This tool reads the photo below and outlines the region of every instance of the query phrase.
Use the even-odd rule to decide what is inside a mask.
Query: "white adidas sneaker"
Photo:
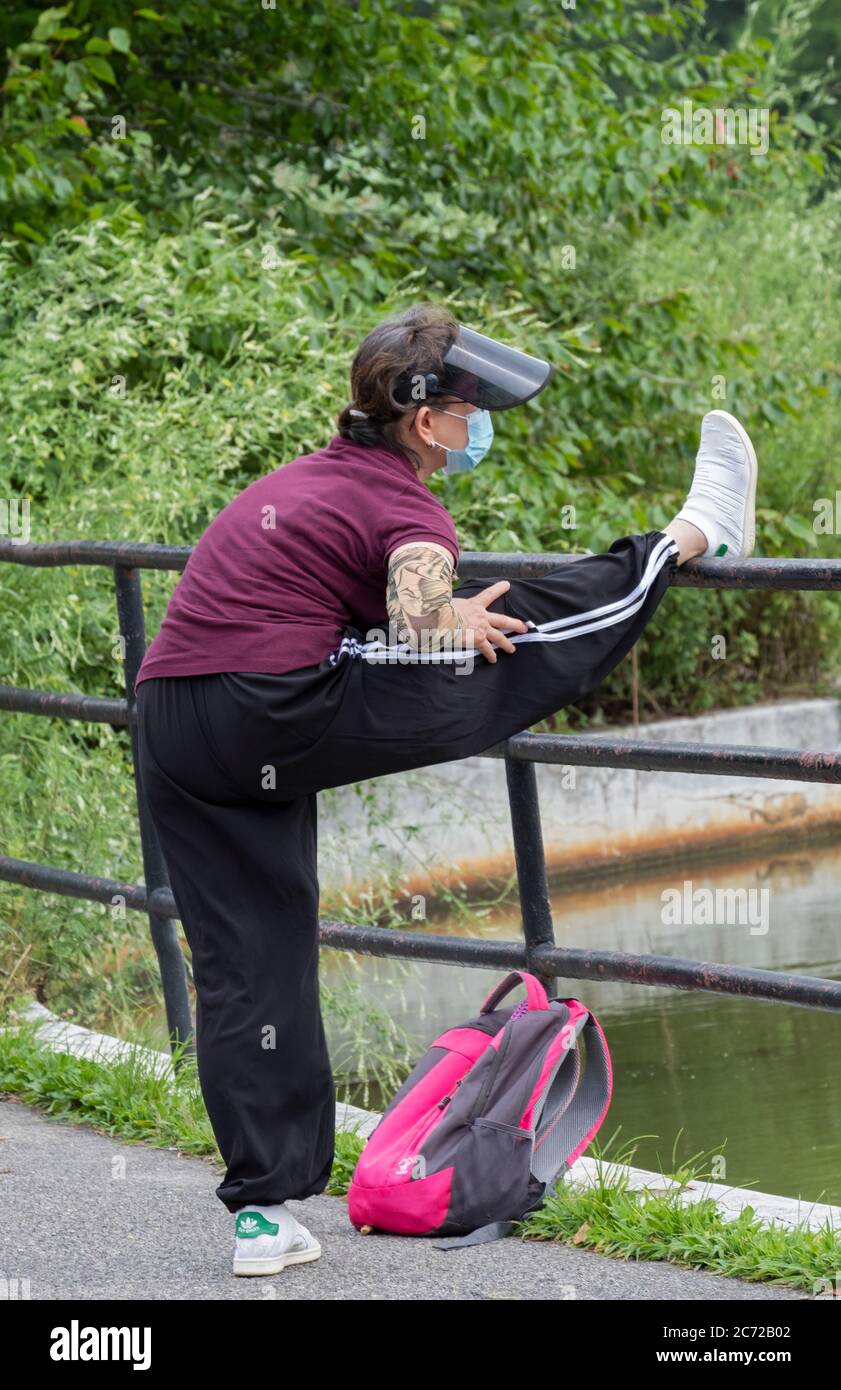
[[[247,1276],[270,1275],[280,1273],[289,1265],[317,1259],[321,1253],[320,1243],[281,1203],[267,1206],[250,1206],[236,1211],[236,1240],[233,1267],[233,1274]]]
[[[704,556],[742,558],[751,555],[755,542],[755,502],[757,475],[756,453],[747,432],[734,416],[723,410],[714,410],[704,415],[691,490],[676,519],[686,520],[700,529],[709,541]]]

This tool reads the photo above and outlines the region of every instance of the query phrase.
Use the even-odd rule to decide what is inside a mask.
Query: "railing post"
[[[555,945],[554,929],[549,898],[535,764],[511,757],[507,752],[504,758],[524,936],[526,945],[527,968],[551,987],[555,977],[531,962],[535,948]]]
[[[125,683],[129,714],[132,756],[145,883],[149,899],[156,889],[170,887],[163,854],[138,775],[138,756],[135,682],[146,648],[145,627],[140,570],[116,564],[114,572],[120,632],[124,646]],[[191,1040],[186,1052],[193,1052],[193,1030],[185,962],[178,938],[176,921],[149,912],[150,929],[160,968],[171,1050],[185,1040]]]

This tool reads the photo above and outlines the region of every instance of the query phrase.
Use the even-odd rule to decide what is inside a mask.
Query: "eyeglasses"
[[[469,419],[469,415],[475,413],[477,407],[474,406],[467,414],[463,414],[449,410],[447,410],[439,406],[430,405],[430,409],[434,410],[438,413],[444,413],[465,420]]]

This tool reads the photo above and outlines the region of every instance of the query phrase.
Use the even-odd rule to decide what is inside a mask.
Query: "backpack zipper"
[[[502,1057],[510,1041],[512,1019],[505,1026],[502,1039],[496,1051],[496,1057],[488,1069],[488,1074],[483,1083],[482,1088],[467,1118],[470,1123],[486,1102],[497,1073],[501,1064]]]
[[[457,1080],[452,1092],[444,1096],[437,1104],[437,1108],[444,1109],[448,1103],[452,1101],[456,1090],[461,1085],[464,1078],[462,1077]]]
[[[502,1039],[480,1093],[467,1118],[467,1123],[471,1123],[480,1106],[485,1103],[493,1081],[501,1063],[502,1057],[509,1043],[511,1032],[510,1019],[504,1030]],[[451,1093],[447,1094],[434,1106],[431,1114],[421,1124],[412,1141],[412,1146],[415,1151],[419,1151],[421,1145],[437,1120],[434,1112],[444,1110],[465,1078],[463,1077],[457,1080]]]

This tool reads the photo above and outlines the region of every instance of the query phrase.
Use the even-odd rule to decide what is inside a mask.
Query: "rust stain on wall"
[[[747,858],[760,851],[834,843],[841,839],[841,805],[824,804],[808,809],[808,800],[799,793],[769,797],[762,806],[739,804],[740,814],[724,815],[696,830],[682,827],[658,833],[616,835],[608,842],[599,836],[569,844],[554,839],[544,843],[549,887],[554,892],[630,877],[689,859],[694,867],[702,863]],[[469,900],[486,897],[491,892],[499,892],[516,872],[513,846],[506,851],[449,864],[441,863],[408,875],[401,882],[400,902],[417,895],[428,897],[427,915],[435,915],[435,897],[448,889]],[[359,879],[342,890],[350,896],[368,886],[367,882]],[[755,813],[749,821],[745,816],[745,809]]]

